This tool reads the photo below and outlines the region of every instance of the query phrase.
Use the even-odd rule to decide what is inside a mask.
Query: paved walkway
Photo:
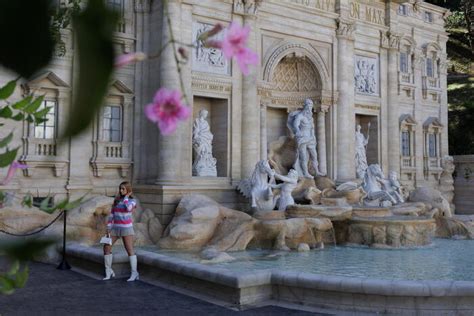
[[[13,295],[7,296],[0,295],[0,316],[18,315],[137,315],[238,315],[315,315],[311,313],[272,306],[264,307],[238,312],[165,289],[147,284],[140,281],[132,282],[127,282],[123,279],[114,279],[106,282],[93,279],[73,271],[58,271],[55,266],[38,263],[30,263],[30,278],[25,288],[17,290]]]

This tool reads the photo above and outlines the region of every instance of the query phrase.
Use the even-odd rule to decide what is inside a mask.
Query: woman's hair
[[[120,193],[120,187],[124,186],[127,192],[128,193],[132,192],[132,187],[130,182],[126,181],[125,181],[121,183],[120,182],[119,188],[119,192],[115,198],[114,201],[114,206],[119,203],[119,202],[122,198],[121,194]],[[130,198],[133,198],[132,194],[131,196],[130,194]]]
[[[133,192],[132,191],[132,187],[130,182],[126,181],[123,181],[125,182],[120,183],[119,188],[122,186],[126,188],[127,193]]]

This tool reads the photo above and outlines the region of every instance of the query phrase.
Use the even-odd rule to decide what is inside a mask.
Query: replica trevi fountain
[[[244,211],[227,208],[203,195],[187,195],[182,199],[170,224],[164,229],[151,210],[139,210],[135,215],[135,225],[138,231],[137,240],[138,245],[157,244],[162,248],[210,252],[208,248],[217,249],[216,255],[221,252],[238,251],[254,248],[265,248],[282,250],[319,248],[325,244],[356,244],[382,248],[411,247],[429,245],[438,232],[443,237],[454,235],[449,230],[462,231],[466,238],[471,238],[471,230],[464,224],[451,219],[450,204],[439,191],[429,188],[419,188],[410,192],[399,183],[396,171],[389,171],[387,177],[378,164],[368,165],[365,150],[370,139],[362,133],[360,124],[355,131],[353,140],[357,150],[354,158],[357,169],[357,177],[352,181],[337,184],[319,170],[319,166],[313,116],[313,101],[306,99],[302,108],[289,113],[287,121],[288,134],[273,143],[268,158],[257,163],[251,177],[241,180],[236,189],[248,199],[249,207]],[[69,218],[71,238],[94,245],[101,232],[101,217],[108,215],[111,198],[93,198]],[[216,159],[213,155],[213,135],[206,120],[208,112],[201,108],[193,126],[193,147],[195,155],[193,171],[197,176],[216,177]],[[3,210],[0,214],[2,227],[23,231],[40,227],[51,216],[22,208],[29,220],[18,219],[14,210]],[[55,232],[61,231],[58,225]]]
[[[458,258],[447,263],[438,263],[452,248],[469,247],[474,235],[474,219],[461,220],[455,213],[453,180],[454,162],[448,154],[448,118],[446,54],[445,9],[420,1],[343,0],[339,1],[300,0],[230,1],[168,1],[172,26],[165,24],[159,1],[127,1],[126,32],[118,34],[125,53],[136,47],[155,47],[170,41],[166,29],[173,28],[182,42],[198,42],[182,71],[185,92],[194,118],[181,124],[173,135],[161,136],[154,125],[145,123],[141,107],[160,86],[182,89],[170,46],[163,50],[161,58],[118,71],[107,101],[123,110],[123,142],[103,142],[95,132],[63,145],[51,156],[32,155],[34,145],[53,144],[49,140],[31,139],[25,134],[23,159],[30,167],[14,188],[19,196],[38,186],[39,197],[52,187],[54,193],[79,197],[90,189],[95,196],[67,213],[68,250],[73,264],[103,272],[103,255],[97,246],[119,182],[130,178],[140,205],[133,214],[140,278],[176,284],[185,279],[184,287],[211,293],[238,307],[266,300],[281,300],[305,305],[330,306],[349,310],[402,313],[421,310],[431,315],[434,307],[445,306],[444,312],[464,308],[473,312],[474,272],[466,279],[470,282],[455,285],[453,280],[464,280],[464,271],[471,266],[461,248]],[[247,76],[243,76],[218,48],[206,47],[196,40],[218,22],[226,24],[233,20],[252,28],[248,46],[260,55],[259,66]],[[0,230],[26,234],[48,224],[58,213],[49,214],[20,205],[17,196],[7,196],[0,214]],[[72,59],[51,66],[51,71],[25,85],[60,101],[60,109],[67,108],[72,83],[64,73]],[[62,223],[55,223],[41,234],[47,236],[62,236]],[[413,264],[411,258],[429,253],[439,256]],[[54,247],[41,260],[58,261],[58,252]],[[114,269],[120,275],[121,253],[114,253]],[[395,268],[411,270],[409,283],[405,275],[395,275]],[[387,282],[374,281],[369,274],[377,270]],[[103,156],[108,148],[116,148],[121,157]],[[358,274],[333,276],[345,267]],[[250,263],[269,263],[261,273]],[[443,267],[447,271],[446,284],[440,285]],[[461,275],[450,279],[452,271],[460,267]],[[426,270],[432,273],[424,279],[417,276]],[[422,280],[437,280],[432,285]],[[93,129],[102,130],[101,122]],[[447,246],[440,251],[436,244]]]

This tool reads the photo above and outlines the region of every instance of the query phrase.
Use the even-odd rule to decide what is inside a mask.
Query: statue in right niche
[[[208,115],[208,111],[204,109],[200,109],[198,118],[195,119],[193,126],[193,137],[192,142],[195,154],[195,159],[192,168],[193,176],[217,176],[216,163],[216,159],[212,155],[212,145],[213,135],[210,130],[210,127],[206,119]]]
[[[361,131],[361,125],[357,125],[355,136],[355,154],[356,176],[360,179],[364,179],[365,174],[368,167],[367,159],[366,154],[366,149],[369,139],[370,123],[369,121],[367,128],[367,139]]]

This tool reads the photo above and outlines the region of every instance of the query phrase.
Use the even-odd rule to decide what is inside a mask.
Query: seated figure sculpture
[[[404,201],[403,194],[402,196],[401,186],[398,180],[398,178],[396,172],[392,171],[389,174],[389,178],[387,179],[381,177],[377,177],[377,181],[381,184],[382,188],[382,190],[388,193],[396,202],[395,204],[403,203]]]
[[[286,177],[279,174],[275,174],[275,178],[279,180],[283,181],[283,183],[270,185],[274,188],[279,188],[281,191],[278,200],[278,211],[285,211],[287,206],[296,204],[292,196],[292,191],[297,187],[298,179],[298,174],[295,169],[291,169]]]
[[[316,144],[317,144],[314,132],[313,111],[313,103],[311,99],[306,99],[304,103],[304,108],[301,110],[297,110],[290,113],[288,117],[287,125],[294,136],[297,146],[297,156],[296,161],[293,167],[298,173],[301,176],[308,178],[314,178],[308,171],[308,154],[313,168],[317,176],[322,176],[326,175],[320,172],[317,156]]]
[[[402,200],[399,200],[394,193],[394,189],[392,188],[391,181],[386,179],[385,178],[381,169],[378,164],[371,164],[367,169],[362,186],[367,195],[364,201],[365,205],[378,206],[388,206],[397,204],[402,203]]]

